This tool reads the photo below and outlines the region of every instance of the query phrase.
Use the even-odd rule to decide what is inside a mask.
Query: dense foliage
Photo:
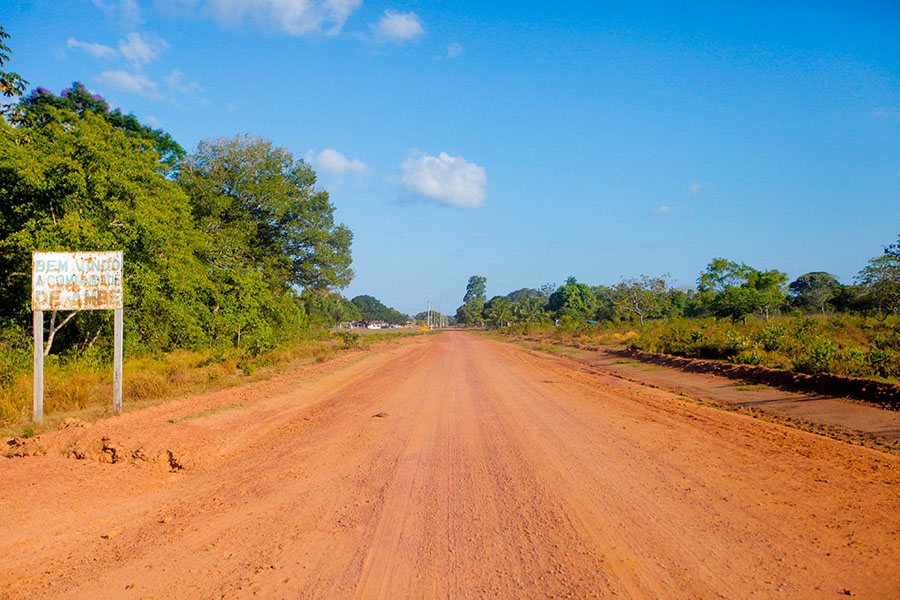
[[[763,270],[723,258],[714,258],[699,275],[696,288],[672,289],[666,275],[655,277],[643,275],[608,286],[588,286],[570,276],[562,286],[545,285],[539,290],[524,288],[483,302],[487,278],[474,275],[469,279],[463,305],[456,310],[459,324],[484,324],[500,327],[521,323],[551,322],[560,326],[582,323],[632,323],[642,328],[648,320],[715,317],[746,323],[749,316],[756,315],[767,322],[776,315],[855,313],[882,319],[900,311],[900,240],[884,248],[884,253],[871,259],[856,277],[855,285],[843,285],[827,272],[804,273],[788,285],[788,275],[776,269]]]
[[[13,72],[0,71],[0,94],[5,98],[14,98],[22,95],[28,82],[24,80],[21,76]],[[11,50],[2,41],[9,38],[9,34],[7,34],[2,26],[0,26],[0,67],[3,67],[10,57]],[[4,103],[1,113],[5,115],[10,112]]]
[[[358,309],[360,316],[358,320],[371,321],[383,321],[390,324],[404,325],[409,321],[409,317],[390,307],[385,306],[382,302],[371,296],[367,295],[360,295],[351,299],[351,303]]]
[[[334,209],[310,167],[267,140],[246,136],[205,141],[189,156],[167,133],[141,124],[134,116],[111,110],[101,97],[90,94],[77,82],[58,96],[40,88],[21,99],[11,118],[0,121],[0,293],[6,300],[0,306],[0,342],[7,351],[23,351],[28,345],[31,252],[39,251],[123,250],[127,347],[130,352],[159,352],[177,348],[236,347],[258,352],[295,337],[310,324],[328,325],[360,315],[356,307],[331,289],[344,287],[351,278],[351,231],[333,221]],[[98,336],[111,320],[106,311],[82,311],[53,338],[54,355],[108,350],[109,336]],[[54,313],[46,316],[49,324],[65,321]]]

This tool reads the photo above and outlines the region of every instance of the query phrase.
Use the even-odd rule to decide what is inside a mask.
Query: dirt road
[[[231,390],[183,400],[41,437],[37,444],[47,455],[0,461],[0,597],[19,598],[775,598],[900,598],[900,458],[686,401],[671,394],[588,372],[571,363],[459,331],[401,341],[370,355],[360,354]]]

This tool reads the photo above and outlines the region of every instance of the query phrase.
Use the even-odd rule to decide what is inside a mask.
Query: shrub
[[[817,338],[802,350],[799,356],[795,357],[792,362],[795,370],[803,373],[814,374],[826,372],[833,372],[833,363],[838,354],[838,347],[833,341]]]
[[[785,326],[779,323],[772,323],[762,330],[756,333],[755,340],[764,351],[776,351],[786,348],[786,336],[787,332]]]

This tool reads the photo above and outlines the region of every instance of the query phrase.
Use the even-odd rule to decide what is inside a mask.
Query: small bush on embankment
[[[853,315],[840,315],[829,317],[780,317],[770,321],[749,319],[746,324],[711,318],[649,321],[641,328],[626,322],[609,322],[593,324],[560,321],[558,328],[551,325],[521,324],[495,331],[504,334],[511,334],[539,341],[548,340],[576,346],[620,345],[632,349],[692,358],[722,360],[738,364],[756,365],[808,374],[829,374],[882,380],[897,383],[900,379],[900,314],[883,319]]]
[[[362,336],[344,331],[337,332],[322,330],[305,332],[302,336],[273,348],[263,349],[252,345],[248,348],[218,348],[202,350],[180,350],[167,353],[148,353],[125,356],[123,386],[125,409],[149,405],[171,397],[213,390],[238,384],[276,369],[306,363],[324,362],[345,351],[365,349],[381,341],[411,334],[405,331],[374,336]],[[65,415],[78,412],[94,418],[111,413],[113,391],[111,354],[102,348],[66,356],[50,355],[45,357],[44,383],[45,387],[44,400],[45,429]],[[33,377],[31,348],[17,347],[0,338],[0,437],[22,434],[22,426],[31,422]]]

